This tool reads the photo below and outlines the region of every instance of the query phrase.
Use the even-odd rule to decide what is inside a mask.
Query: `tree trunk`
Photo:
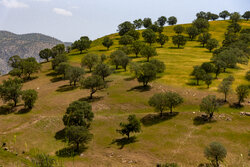
[[[197,79],[197,85],[199,85],[199,79]]]
[[[118,69],[118,65],[116,65],[116,71]]]
[[[77,143],[77,153],[79,150],[79,143]]]
[[[218,158],[216,155],[216,166],[219,167]]]
[[[172,113],[172,109],[173,107],[171,105],[170,110],[171,115]]]
[[[224,96],[225,94],[224,98],[225,96],[224,102],[227,102],[227,94],[225,92]]]
[[[224,74],[226,72],[226,68],[224,68]]]
[[[14,107],[18,106],[17,105],[17,100],[14,100]]]
[[[180,46],[180,44],[178,44],[178,49]]]
[[[76,81],[74,81],[74,86],[76,86]]]
[[[209,119],[211,120],[213,116],[213,112],[209,114]]]
[[[130,134],[128,132],[127,135],[128,139],[130,139]]]
[[[160,117],[164,116],[163,115],[163,111],[160,111]]]
[[[90,72],[92,72],[92,68],[90,66]]]
[[[149,62],[149,55],[147,58],[147,62]]]

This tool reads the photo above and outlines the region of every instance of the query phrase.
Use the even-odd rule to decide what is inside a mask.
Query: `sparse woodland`
[[[151,166],[164,167],[195,166],[199,167],[212,166],[245,166],[249,165],[250,137],[249,132],[250,124],[249,73],[250,16],[248,11],[241,15],[236,12],[231,13],[224,11],[218,14],[200,11],[191,24],[177,25],[178,19],[173,16],[168,17],[162,16],[155,21],[150,18],[138,19],[132,22],[126,21],[118,25],[118,33],[109,35],[92,41],[86,36],[81,37],[73,43],[71,47],[66,47],[62,44],[41,50],[39,56],[45,63],[39,63],[33,58],[21,58],[17,55],[13,55],[8,62],[12,69],[9,74],[0,77],[0,141],[2,146],[0,150],[0,165],[29,166],[70,166],[74,165],[79,166],[110,166]]]

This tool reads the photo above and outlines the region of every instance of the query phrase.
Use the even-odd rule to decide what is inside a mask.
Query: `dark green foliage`
[[[134,25],[134,26],[136,29],[140,29],[142,27],[143,23],[144,22],[140,19],[135,20],[133,21]]]
[[[102,54],[100,59],[100,63],[104,63],[104,62],[107,58],[108,57],[104,54]]]
[[[4,80],[0,86],[0,96],[4,102],[7,102],[12,100],[14,103],[14,105],[15,107],[19,100],[19,98],[22,92],[21,90],[23,85],[22,84],[22,80],[16,78],[12,79],[9,78],[8,80]]]
[[[90,89],[90,99],[92,99],[93,98],[93,94],[97,91],[103,89],[105,86],[105,84],[102,78],[103,77],[101,77],[97,75],[93,75],[91,76],[90,76],[85,79],[81,80],[81,88],[84,89]]]
[[[194,26],[198,29],[199,33],[201,33],[207,31],[208,31],[209,27],[209,23],[207,19],[201,18],[197,18],[199,19],[194,20],[192,24],[194,25],[192,26]]]
[[[176,35],[172,37],[172,40],[173,44],[178,46],[179,49],[181,47],[179,46],[184,46],[186,44],[187,40],[185,36],[181,35]]]
[[[121,65],[126,72],[127,68],[128,63],[129,65],[130,60],[128,56],[126,55],[124,56],[123,56],[119,59],[121,59],[120,62],[121,60]]]
[[[218,111],[219,105],[217,101],[216,96],[212,95],[209,95],[203,98],[201,103],[200,106],[200,111],[202,112],[204,111],[208,116],[209,114],[209,119],[212,119],[214,112]]]
[[[143,25],[145,28],[149,28],[152,24],[152,22],[151,18],[144,18],[143,21]]]
[[[120,125],[121,129],[117,130],[117,132],[123,135],[126,135],[128,138],[129,140],[130,136],[130,133],[137,133],[141,132],[141,127],[140,122],[136,117],[135,115],[129,115],[128,118],[128,123],[125,123],[121,122]]]
[[[26,108],[30,108],[29,109],[33,108],[34,105],[36,100],[37,100],[38,96],[38,92],[32,89],[28,89],[30,90],[26,90],[22,92],[22,100],[23,100],[25,104],[24,104]]]
[[[84,69],[79,67],[75,67],[71,66],[72,67],[67,68],[65,77],[66,77],[67,80],[69,80],[71,86],[72,82],[73,83],[75,87],[76,85],[76,83],[79,82],[82,77],[85,73]]]
[[[245,78],[249,81],[250,81],[250,70],[246,72]]]
[[[219,43],[216,39],[212,38],[213,39],[208,39],[206,44],[206,48],[211,52],[211,51],[219,46]]]
[[[170,109],[170,113],[172,113],[173,108],[177,107],[178,106],[184,102],[184,100],[178,93],[172,92],[168,91],[170,92],[166,92],[165,95],[167,104],[166,102],[166,104],[169,109]]]
[[[230,33],[231,32],[235,33],[240,32],[241,28],[241,26],[236,22],[234,22],[230,24],[227,29]]]
[[[113,40],[108,37],[105,37],[103,40],[102,45],[103,43],[103,46],[107,47],[107,50],[109,50],[109,49],[113,44]]]
[[[133,29],[132,29],[125,34],[128,35],[134,38],[132,39],[134,40],[138,40],[140,37],[140,32]]]
[[[204,155],[207,159],[211,161],[211,162],[215,167],[219,167],[219,162],[223,162],[223,159],[226,158],[227,152],[223,145],[219,144],[221,143],[215,142],[213,142],[209,144],[210,145],[206,147],[204,151]]]
[[[55,46],[51,49],[52,53],[52,58],[55,58],[57,55],[64,54],[65,50],[65,45],[63,44],[59,44]]]
[[[156,79],[156,75],[157,73],[155,65],[154,65],[150,63],[145,63],[139,66],[136,66],[139,68],[135,68],[134,71],[136,75],[136,79],[137,77],[138,82],[142,82],[144,87],[148,85],[148,83]]]
[[[66,138],[69,143],[69,144],[75,146],[76,144],[76,151],[80,151],[79,150],[80,145],[88,144],[87,143],[92,140],[93,136],[86,127],[80,126],[69,126],[71,127],[67,127],[65,132]]]
[[[71,53],[69,52],[73,49],[72,48],[71,46],[67,46],[66,48],[66,52],[69,53]]]
[[[166,92],[164,93],[158,93],[152,96],[149,101],[149,105],[153,107],[154,107],[157,112],[161,112],[160,113],[161,118],[163,115],[162,116],[163,111],[169,109],[171,114],[173,109],[174,108],[183,103],[183,98],[178,94],[174,92]]]
[[[116,70],[117,69],[119,68],[117,67],[123,63],[121,62],[123,57],[127,57],[127,56],[124,52],[120,50],[115,50],[117,51],[112,52],[110,56],[111,62],[112,64],[116,66]]]
[[[213,14],[212,12],[211,16],[211,20],[215,21],[216,20],[220,17],[216,14]]]
[[[225,38],[222,43],[223,45],[224,46],[228,46],[232,44],[238,40],[238,35],[234,33],[229,31],[230,32],[225,33]]]
[[[162,16],[158,18],[157,23],[162,27],[166,24],[167,20],[168,19],[164,16]]]
[[[162,115],[163,111],[164,111],[168,109],[167,102],[166,94],[164,93],[158,93],[156,94],[155,94],[151,97],[150,98],[148,102],[150,106],[154,107],[156,112],[160,112],[160,115],[162,118],[163,114]]]
[[[123,46],[118,49],[122,51],[127,55],[128,55],[132,53],[132,49],[131,46],[123,45],[125,46]]]
[[[16,76],[20,78],[22,77],[23,71],[22,70],[18,68],[16,68],[12,69],[9,73],[9,75],[14,76]]]
[[[206,32],[202,33],[198,38],[198,40],[204,48],[205,44],[207,44],[208,40],[211,39],[211,35],[212,34]]]
[[[154,65],[155,65],[157,73],[163,73],[165,71],[166,67],[164,63],[164,62],[161,61],[156,59],[152,59],[151,61],[150,59],[150,63]]]
[[[81,51],[88,50],[91,46],[92,41],[86,36],[84,36],[80,38],[80,40],[75,41],[72,46],[74,49],[78,49],[80,52],[81,53],[83,52]]]
[[[249,86],[245,85],[240,85],[236,88],[236,92],[238,99],[238,104],[241,105],[241,102],[245,102],[243,101],[248,97],[249,91]]]
[[[192,71],[191,75],[194,76],[197,82],[197,85],[199,85],[199,81],[202,80],[203,80],[203,79],[206,74],[205,70],[203,69],[199,66],[194,66],[193,73]]]
[[[104,64],[98,64],[95,69],[93,74],[96,75],[98,75],[102,77],[102,78],[104,82],[105,78],[109,76],[112,72],[112,71],[109,67],[108,65]]]
[[[250,11],[247,11],[241,16],[248,21],[250,17]]]
[[[208,62],[204,62],[203,64],[202,62],[201,69],[202,69],[207,73],[211,73],[215,71],[215,67],[212,63]]]
[[[8,61],[8,64],[13,68],[19,68],[21,60],[21,58],[17,55],[13,55],[15,56],[11,56]]]
[[[125,34],[129,31],[135,29],[135,27],[131,22],[127,21],[126,21],[122,23],[118,26],[118,31],[120,36],[126,35]]]
[[[52,56],[53,56],[53,53],[51,49],[46,48],[46,49],[40,51],[39,53],[39,57],[42,59],[46,59],[47,63]]]
[[[155,23],[149,26],[148,29],[150,29],[154,31],[155,32],[159,32],[160,33],[164,30],[160,27],[159,27],[157,22],[155,22]]]
[[[152,29],[147,29],[143,31],[142,35],[145,41],[151,45],[151,44],[156,42],[156,39],[157,37],[155,33]]]
[[[198,29],[194,26],[189,26],[191,27],[187,27],[186,30],[187,34],[188,34],[191,41],[193,41],[199,33]]]
[[[224,100],[226,103],[227,99],[227,95],[231,92],[232,92],[232,84],[234,80],[234,77],[230,75],[229,77],[223,79],[223,81],[219,84],[218,89],[218,91],[224,93]]]
[[[167,22],[168,22],[169,25],[175,25],[177,22],[177,18],[173,16],[172,16],[170,17],[169,17]]]
[[[69,61],[68,60],[68,58],[66,54],[59,54],[61,55],[57,55],[52,61],[52,68],[53,70],[61,63]]]
[[[83,126],[89,128],[90,126],[90,124],[94,117],[94,113],[92,112],[92,108],[90,104],[84,101],[75,101],[71,103],[67,109],[67,110],[64,116],[63,117],[63,121],[65,126]]]
[[[225,20],[226,18],[230,16],[230,13],[226,10],[222,11],[220,14],[219,12],[219,16]]]
[[[208,89],[209,87],[212,83],[213,78],[210,74],[206,74],[205,76],[204,74],[203,81],[205,81],[205,82],[207,86]]]
[[[147,45],[145,45],[142,49],[140,53],[142,56],[147,58],[147,62],[149,62],[149,58],[155,56],[157,56],[157,53],[155,48]]]
[[[137,58],[138,56],[138,55],[144,46],[144,43],[140,41],[134,41],[131,46],[132,53],[133,52],[136,56]]]
[[[68,68],[70,68],[70,67],[69,63],[65,62],[63,62],[59,64],[55,69],[55,71],[58,73],[56,74],[63,75],[64,80],[66,77],[66,73]]]
[[[163,34],[159,34],[158,38],[156,39],[157,43],[159,43],[161,46],[162,48],[164,44],[169,40],[168,36],[167,36]]]
[[[98,64],[99,60],[99,59],[98,55],[94,54],[88,54],[84,56],[81,61],[81,66],[84,67],[88,67],[90,71],[91,73],[92,71],[92,69]]]
[[[181,25],[176,25],[174,28],[175,33],[177,33],[179,35],[180,34],[185,30],[183,26]]]
[[[31,160],[33,165],[36,167],[56,167],[57,165],[57,161],[53,158],[50,156],[46,154],[42,153],[43,154],[38,154],[34,156]]]
[[[214,74],[215,72],[216,76],[215,78],[217,79],[219,74],[220,74],[222,69],[224,68],[225,69],[226,68],[226,64],[223,60],[219,59],[215,59],[214,61],[213,59],[214,66],[215,64],[215,69]]]
[[[233,22],[238,22],[240,20],[241,16],[238,12],[234,12],[230,14],[230,20]]]
[[[197,19],[201,18],[202,19],[207,19],[208,21],[207,17],[207,13],[203,11],[200,11],[200,12],[196,14]]]
[[[30,58],[22,59],[21,64],[21,68],[23,71],[23,75],[27,77],[27,79],[30,79],[31,74],[38,72],[39,69],[40,71],[41,66],[36,60],[34,57],[28,57]]]
[[[135,40],[134,39],[132,36],[126,34],[124,35],[120,38],[119,43],[121,45],[126,45],[124,46],[131,44],[133,44],[131,43]]]

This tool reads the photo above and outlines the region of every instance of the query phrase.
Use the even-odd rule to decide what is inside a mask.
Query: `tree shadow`
[[[240,104],[235,102],[235,103],[229,105],[230,108],[240,109],[244,107],[244,106]]]
[[[109,50],[105,49],[99,49],[98,51],[102,52],[107,51]]]
[[[63,86],[59,86],[59,88],[55,91],[60,92],[65,92],[74,90],[78,88],[78,86],[76,86],[70,85],[72,86],[68,85],[61,85]]]
[[[202,115],[200,116],[196,116],[193,120],[193,125],[200,126],[198,125],[203,125],[209,123],[214,123],[217,121],[215,120],[211,119],[213,120],[209,119],[210,118],[206,115]]]
[[[121,148],[118,149],[123,149],[125,145],[126,145],[137,142],[138,141],[135,136],[130,137],[129,139],[126,137],[125,137],[118,139],[114,139],[111,144],[115,144]]]
[[[63,78],[61,77],[55,77],[49,80],[53,83],[58,82],[63,80]]]
[[[31,109],[29,108],[24,108],[20,109],[17,113],[14,114],[25,114],[31,111]]]
[[[80,145],[79,149],[77,152],[76,147],[72,146],[71,146],[61,149],[57,151],[56,150],[56,155],[59,157],[73,157],[79,155],[87,149],[87,147],[83,145]]]
[[[137,91],[141,92],[150,91],[152,87],[150,86],[137,86],[132,88],[126,91],[128,92],[133,91]]]
[[[0,115],[6,115],[10,114],[14,112],[14,109],[12,105],[8,104],[6,105],[4,105],[0,106]]]
[[[149,114],[145,116],[140,120],[144,126],[152,126],[152,125],[160,123],[164,121],[169,120],[175,117],[179,114],[179,112],[175,112],[171,113],[167,112],[169,113],[163,113],[163,114],[161,117],[160,114]]]
[[[57,132],[56,132],[55,136],[54,136],[56,140],[60,140],[64,142],[65,142],[65,130],[67,129],[63,128],[65,129],[60,130]]]
[[[104,97],[102,96],[93,96],[91,100],[89,97],[84,97],[79,99],[79,101],[85,101],[90,103],[102,100]]]
[[[129,77],[124,79],[126,81],[131,81],[135,79],[135,77]]]
[[[54,77],[58,75],[55,71],[53,71],[45,75],[48,76],[53,76]]]
[[[38,78],[38,76],[32,76],[34,77],[27,78],[27,77],[23,79],[24,84],[25,83],[29,82]]]
[[[168,47],[168,49],[184,49],[184,47],[178,47],[180,48],[176,47]]]
[[[206,48],[200,45],[198,46],[193,46],[193,48]]]

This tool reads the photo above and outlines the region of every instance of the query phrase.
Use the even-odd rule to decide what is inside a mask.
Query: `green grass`
[[[161,78],[150,84],[153,87],[148,91],[141,92],[137,90],[131,89],[139,85],[138,81],[129,79],[132,76],[127,72],[120,71],[107,78],[108,82],[108,88],[98,92],[94,96],[102,97],[99,101],[91,102],[95,117],[90,131],[94,134],[93,140],[87,145],[88,149],[80,156],[74,158],[58,158],[67,166],[155,166],[156,163],[177,162],[180,166],[191,167],[198,166],[199,163],[204,163],[208,162],[203,155],[204,147],[213,141],[221,142],[227,149],[228,155],[223,164],[230,167],[239,166],[247,166],[249,162],[247,155],[250,148],[250,124],[249,126],[250,118],[245,116],[240,116],[240,112],[245,111],[250,111],[249,103],[245,103],[245,107],[238,109],[230,108],[228,104],[223,105],[215,115],[216,122],[199,125],[194,125],[193,119],[203,113],[199,112],[199,105],[203,96],[210,94],[215,94],[219,99],[224,96],[216,91],[216,87],[223,77],[233,73],[236,79],[234,84],[234,88],[241,83],[247,83],[244,79],[244,75],[249,66],[241,66],[242,69],[229,69],[227,74],[222,74],[218,80],[214,81],[209,91],[204,84],[198,87],[189,85],[190,79],[189,75],[194,65],[198,65],[210,59],[211,55],[206,49],[200,48],[198,42],[188,42],[184,49],[169,49],[173,46],[170,41],[162,48],[156,48],[159,54],[156,58],[165,62],[167,69]],[[55,156],[55,152],[67,146],[66,144],[54,138],[56,132],[64,128],[62,118],[69,104],[73,101],[89,96],[89,90],[77,89],[70,91],[61,92],[55,91],[61,86],[70,84],[66,81],[50,82],[53,77],[46,75],[51,72],[51,63],[43,63],[41,72],[38,74],[39,78],[24,84],[24,89],[37,89],[39,96],[34,108],[29,113],[23,114],[16,114],[23,106],[23,102],[20,102],[15,112],[7,115],[0,115],[0,142],[7,142],[7,147],[16,152],[18,152],[18,156],[11,153],[0,150],[0,166],[25,166],[29,161],[26,156],[33,156],[33,149],[38,149],[42,152]],[[135,114],[139,119],[143,118],[149,114],[158,114],[148,104],[149,97],[158,92],[167,90],[174,91],[182,95],[185,99],[183,105],[173,110],[179,114],[170,119],[147,126],[142,125],[142,132],[136,135],[136,142],[126,145],[122,149],[112,141],[123,137],[115,131],[119,128],[119,123],[126,120],[129,114]],[[226,21],[211,22],[210,30],[213,36],[221,42],[227,25],[230,24]],[[118,47],[118,41],[115,39],[115,44],[108,52],[101,44],[102,38],[94,41],[88,53],[106,54],[108,55]],[[69,56],[72,64],[79,65],[80,61],[84,54],[80,55],[77,51],[73,51]],[[232,103],[237,101],[235,93],[231,93],[228,98],[229,102]],[[166,27],[164,31],[169,36],[173,35],[172,27]],[[139,58],[132,61],[144,61],[146,58]],[[250,27],[249,23],[241,22],[246,27]],[[8,77],[7,75],[0,78],[0,82]],[[117,39],[118,35],[114,34],[110,37]],[[26,150],[26,155],[21,153]],[[16,142],[13,141],[16,134]],[[18,165],[12,163],[18,161]]]

